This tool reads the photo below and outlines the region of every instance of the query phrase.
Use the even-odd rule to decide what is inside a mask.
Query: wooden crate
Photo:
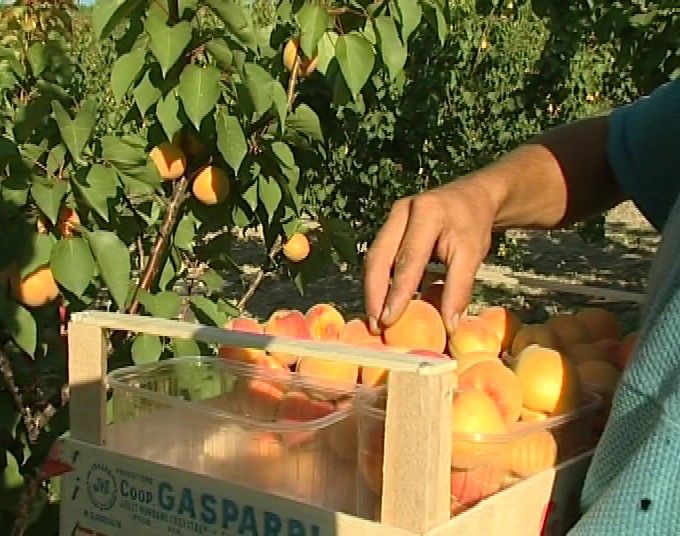
[[[545,534],[563,534],[578,515],[576,500],[591,453],[520,482],[450,519],[451,402],[455,385],[455,362],[352,347],[347,345],[233,332],[191,323],[111,313],[87,312],[73,315],[69,332],[70,415],[72,431],[61,447],[61,460],[74,468],[63,477],[60,534],[116,534],[178,534],[247,534],[272,536],[451,535],[525,536],[542,533],[548,505],[552,511]],[[381,524],[331,511],[209,477],[114,452],[106,446],[106,385],[108,333],[113,329],[234,346],[258,348],[301,355],[346,360],[361,365],[390,369],[386,417]],[[158,438],[169,444],[182,438]]]

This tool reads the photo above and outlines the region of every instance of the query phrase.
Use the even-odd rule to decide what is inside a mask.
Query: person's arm
[[[366,255],[364,280],[365,304],[369,322],[375,331],[396,321],[415,292],[427,265],[433,254],[447,265],[441,312],[448,329],[452,329],[469,301],[476,271],[488,252],[493,229],[525,228],[551,229],[594,215],[621,202],[624,197],[608,163],[607,150],[607,117],[599,117],[569,124],[549,131],[523,145],[487,167],[440,187],[397,202]]]

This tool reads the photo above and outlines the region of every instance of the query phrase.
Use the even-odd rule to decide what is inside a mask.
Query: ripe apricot
[[[621,375],[621,372],[612,364],[606,361],[600,360],[596,360],[579,363],[576,368],[582,384],[590,386],[597,392],[610,398],[616,389]]]
[[[472,316],[467,316],[460,319],[454,333],[450,337],[448,346],[451,354],[454,358],[466,353],[473,352],[485,352],[499,355],[501,348],[501,342],[496,333],[490,329],[485,321],[478,317]]]
[[[561,350],[561,342],[551,328],[544,324],[530,324],[522,327],[517,333],[513,341],[511,349],[511,354],[515,356],[519,355],[526,347],[535,344],[545,348],[551,348],[557,350]]]
[[[187,163],[185,155],[179,146],[169,142],[163,142],[151,150],[150,157],[154,163],[159,173],[160,177],[164,180],[174,180],[180,178],[185,172]]]
[[[218,350],[218,355],[223,358],[248,363],[255,363],[263,359],[265,355],[265,351],[253,348],[248,348],[224,346],[220,346]],[[264,334],[264,328],[256,320],[245,317],[240,317],[229,321],[224,325],[224,329],[242,332]]]
[[[357,416],[355,412],[351,411],[353,402],[352,400],[345,400],[337,403],[336,406],[338,411],[351,410],[346,418],[340,420],[329,427],[324,435],[330,450],[339,458],[351,462],[356,462],[357,456],[358,439],[357,434],[358,427]]]
[[[230,182],[227,174],[223,169],[210,165],[202,168],[196,175],[193,181],[192,190],[195,197],[202,203],[206,205],[213,205],[221,203],[226,200],[230,192]]]
[[[302,357],[298,360],[296,369],[299,375],[304,378],[311,380],[320,385],[331,389],[346,390],[352,390],[358,381],[359,369],[358,365],[343,361],[322,359],[310,357]]]
[[[366,434],[360,444],[360,450],[358,454],[358,461],[359,471],[364,485],[377,496],[381,496],[382,492],[384,453],[384,429],[376,427],[362,433]]]
[[[624,370],[629,363],[638,341],[639,337],[639,331],[634,331],[627,334],[622,340],[619,348],[615,355],[615,360],[618,366],[619,370]]]
[[[569,347],[565,353],[570,360],[575,364],[577,364],[588,361],[597,360],[606,360],[605,356],[597,345],[593,343],[580,343]]]
[[[296,57],[299,57],[298,72],[298,77],[307,77],[313,73],[318,63],[318,56],[312,59],[304,57],[300,48],[299,38],[295,37],[289,39],[283,49],[283,62],[288,71],[292,73]]]
[[[522,326],[522,322],[514,312],[507,308],[500,306],[494,306],[483,309],[479,314],[479,318],[486,322],[489,327],[497,336],[501,342],[501,351],[509,351],[516,334]]]
[[[338,340],[345,343],[363,347],[377,349],[385,347],[381,337],[370,332],[366,318],[355,318],[347,322],[343,327]],[[372,386],[385,383],[387,375],[387,370],[375,367],[360,367],[359,379],[361,383]]]
[[[575,316],[586,328],[592,340],[607,339],[611,339],[620,340],[622,336],[622,328],[618,318],[615,314],[601,307],[587,307],[578,311]]]
[[[63,206],[60,211],[59,217],[57,223],[57,228],[62,237],[68,238],[74,235],[76,225],[80,224],[80,219],[76,211],[72,207]]]
[[[597,340],[593,343],[599,350],[604,359],[613,363],[618,367],[618,364],[616,360],[616,356],[620,349],[622,342],[619,340],[608,338]]]
[[[478,351],[473,352],[467,352],[462,354],[456,358],[457,364],[457,368],[456,370],[458,374],[462,374],[466,369],[475,364],[484,361],[496,361],[500,362],[498,355],[490,352]]]
[[[502,486],[505,475],[505,471],[501,464],[495,463],[487,463],[468,469],[452,469],[451,474],[451,494],[456,504],[453,514],[459,513],[485,498],[490,496],[499,491]]]
[[[305,315],[305,320],[307,323],[311,337],[316,340],[337,340],[339,337],[345,325],[345,320],[343,316],[334,306],[324,303],[314,305],[308,309]]]
[[[308,239],[303,233],[294,233],[290,238],[283,246],[282,251],[284,256],[291,262],[300,262],[307,258],[310,252],[310,244]]]
[[[311,338],[308,325],[303,314],[297,310],[281,309],[274,312],[269,318],[264,326],[264,333],[273,336],[284,336],[307,340]],[[281,363],[287,366],[295,364],[298,360],[298,356],[294,354],[275,352],[270,352],[271,355]]]
[[[38,307],[46,305],[56,299],[59,293],[59,289],[49,266],[45,265],[22,278],[18,270],[12,270],[10,277],[10,285],[13,297],[18,301],[29,307]]]
[[[523,403],[528,409],[545,412],[551,414],[560,414],[574,410],[579,406],[581,397],[581,389],[579,378],[574,366],[563,354],[556,350],[533,345],[526,348],[518,355],[515,367],[515,373],[519,379],[522,390]]]
[[[315,399],[301,391],[288,391],[284,396],[279,406],[279,420],[282,422],[299,422],[312,421],[326,416],[332,414],[335,410],[333,403],[325,400]],[[315,431],[311,430],[282,431],[283,442],[289,446],[297,446],[310,441],[314,438]]]
[[[557,461],[558,449],[557,443],[552,433],[547,430],[542,430],[525,435],[512,442],[509,446],[508,459],[508,469],[518,476],[524,478],[549,468],[554,467]]]
[[[520,422],[529,422],[544,421],[548,419],[549,415],[544,412],[531,410],[523,406],[520,413]]]
[[[584,324],[574,315],[565,313],[554,316],[548,319],[545,323],[554,332],[561,344],[561,348],[567,348],[576,344],[587,342],[591,342],[591,338],[589,333]]]
[[[417,299],[412,299],[398,320],[392,325],[386,328],[383,333],[383,339],[388,346],[399,347],[410,349],[421,349],[430,350],[434,352],[443,353],[446,346],[446,330],[438,310],[430,303]]]
[[[498,359],[479,362],[471,366],[459,375],[458,386],[459,390],[476,389],[484,391],[492,398],[498,407],[505,423],[509,425],[518,420],[522,407],[522,390],[517,376]]]

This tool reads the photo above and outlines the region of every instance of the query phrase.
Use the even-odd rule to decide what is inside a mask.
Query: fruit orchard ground
[[[594,286],[636,292],[644,292],[650,263],[660,237],[630,203],[625,203],[608,213],[606,221],[606,234],[604,243],[586,243],[575,230],[547,232],[520,232],[510,235],[517,242],[512,259],[489,256],[484,264],[493,271],[494,267],[508,267],[541,276],[557,276],[560,280]],[[292,282],[283,281],[275,275],[267,276],[248,306],[248,311],[262,320],[277,308],[296,308],[304,311],[314,303],[327,302],[334,304],[347,316],[361,314],[363,309],[361,275],[359,268],[331,268],[324,276],[310,286],[307,296],[300,296]],[[557,312],[568,311],[596,301],[589,297],[563,292],[519,290],[508,289],[497,285],[491,280],[476,285],[471,311],[487,304],[503,304],[516,308],[525,322],[538,322]],[[254,275],[262,255],[262,247],[258,235],[252,234],[238,240],[232,253],[243,272],[241,277],[233,273],[227,275],[227,293],[236,297],[241,293],[245,282]],[[631,302],[616,303],[612,302],[603,304],[622,316],[626,331],[636,326],[639,305]]]

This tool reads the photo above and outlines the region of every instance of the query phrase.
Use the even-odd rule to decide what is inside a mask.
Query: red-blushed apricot
[[[335,411],[335,407],[333,403],[326,400],[314,399],[302,391],[288,391],[284,396],[279,406],[279,421],[291,423],[310,421],[316,420],[331,414]],[[285,444],[290,447],[297,446],[312,440],[317,432],[310,430],[291,430],[282,432],[282,438]]]
[[[441,311],[442,303],[442,298],[444,286],[444,281],[436,281],[427,287],[420,295],[420,299],[427,302],[431,304],[439,311]]]
[[[179,178],[185,173],[187,162],[186,157],[180,147],[169,142],[163,142],[151,150],[150,157],[157,169],[160,176],[163,180],[174,180]]]
[[[472,506],[481,500],[492,495],[500,490],[505,476],[505,471],[501,464],[495,463],[488,463],[469,469],[452,469],[451,474],[451,494],[456,503],[452,514],[456,514]]]
[[[359,370],[359,366],[353,363],[337,360],[332,360],[309,357],[302,357],[298,360],[296,369],[299,376],[306,379],[323,388],[328,388],[338,390],[352,390],[358,382]]]
[[[417,299],[411,299],[407,305],[405,310],[397,321],[383,331],[383,339],[386,344],[392,347],[400,347],[408,349],[425,349],[440,353],[444,353],[447,337],[445,327],[438,310],[430,303]]]
[[[223,358],[248,363],[254,363],[264,358],[265,351],[253,348],[248,348],[224,346],[220,346],[218,350],[218,355]],[[255,319],[244,317],[239,317],[231,320],[224,324],[224,329],[234,331],[259,334],[264,334],[264,328]]]
[[[260,419],[267,420],[273,419],[279,412],[279,407],[284,396],[284,391],[274,382],[260,378],[250,378],[245,383],[245,391],[241,405],[242,410],[244,413]]]
[[[283,255],[291,262],[301,262],[308,257],[311,250],[309,239],[302,233],[294,233],[285,243],[282,248]]]
[[[350,411],[346,418],[340,420],[328,428],[324,434],[328,445],[331,451],[340,459],[355,463],[357,459],[358,439],[357,434],[358,426],[356,413],[352,410],[352,400],[343,400],[336,404],[337,411],[344,411],[349,409]]]
[[[633,331],[624,336],[618,349],[615,355],[615,361],[618,366],[619,370],[624,370],[630,361],[638,341],[639,337],[639,331]]]
[[[202,168],[195,174],[192,185],[192,192],[197,200],[206,205],[214,205],[219,204],[225,201],[229,195],[231,188],[229,178],[225,170],[212,165],[207,165]]]
[[[462,374],[469,367],[477,363],[485,361],[496,361],[501,362],[498,355],[490,352],[478,351],[468,352],[462,354],[456,358],[457,364],[457,368],[456,370],[458,374]]]
[[[571,346],[566,349],[565,354],[575,365],[583,362],[595,360],[606,360],[606,358],[598,346],[593,343],[578,343]]]
[[[461,318],[454,332],[450,337],[448,346],[452,356],[455,358],[466,353],[473,352],[485,352],[499,355],[501,350],[501,342],[497,335],[490,329],[485,321],[475,316],[466,316]]]
[[[12,294],[15,299],[24,305],[31,307],[41,307],[55,300],[59,294],[59,289],[49,266],[45,265],[38,268],[34,271],[22,278],[18,269],[11,269],[9,278]]]
[[[307,310],[305,317],[312,339],[319,340],[337,340],[344,329],[345,324],[345,320],[343,316],[332,304],[321,303],[314,305]]]
[[[305,340],[311,339],[308,325],[303,314],[297,310],[281,309],[274,312],[269,318],[264,326],[264,333],[273,336],[282,336],[295,338]],[[294,365],[298,361],[298,356],[294,354],[275,352],[270,352],[273,357],[286,366]]]
[[[595,360],[593,361],[588,361],[577,364],[577,371],[582,384],[587,385],[599,393],[611,399],[620,379],[621,373],[612,363],[602,360]]]
[[[521,329],[522,323],[517,314],[507,308],[500,306],[492,306],[483,309],[479,314],[479,318],[486,322],[490,330],[495,333],[501,342],[501,351],[510,351],[516,333]]]
[[[508,463],[508,469],[518,476],[524,478],[528,477],[541,471],[554,467],[557,461],[558,447],[556,440],[550,431],[547,430],[535,431],[522,436],[509,444],[507,457]]]
[[[591,340],[608,339],[620,340],[622,336],[622,328],[617,316],[612,312],[600,307],[587,307],[578,311],[575,316],[586,328],[590,336]]]
[[[511,349],[511,354],[515,356],[519,355],[525,348],[531,345],[538,345],[545,348],[551,348],[557,350],[561,350],[562,348],[560,340],[551,328],[544,324],[529,324],[522,327],[517,333],[513,341]]]
[[[576,344],[587,342],[591,342],[590,334],[586,328],[575,315],[564,313],[549,318],[545,323],[555,334],[560,342],[562,348],[567,348]]]
[[[523,406],[520,412],[520,422],[531,422],[544,421],[550,417],[547,413],[539,411],[531,410]]]
[[[517,376],[499,360],[492,361],[488,360],[474,364],[461,373],[458,380],[458,389],[462,390],[471,389],[481,390],[488,394],[495,402],[501,414],[506,426],[518,420],[522,406],[522,390]]]
[[[355,318],[348,321],[343,327],[338,340],[341,342],[358,346],[374,349],[379,349],[386,348],[382,340],[381,336],[372,334],[369,329],[366,318]],[[364,384],[374,386],[386,382],[387,370],[376,367],[360,367],[359,374],[359,381]]]
[[[514,371],[518,378],[522,389],[523,405],[529,409],[548,413],[552,415],[565,413],[577,409],[581,400],[581,385],[575,367],[570,360],[557,350],[532,345],[524,349],[517,358]]]
[[[456,392],[453,399],[452,420],[453,439],[452,444],[452,467],[461,468],[469,468],[481,465],[498,453],[499,445],[489,441],[490,437],[496,434],[503,434],[508,430],[497,404],[486,392],[478,389],[467,389]]]
[[[75,226],[81,224],[80,219],[77,213],[72,207],[62,206],[59,215],[57,223],[57,229],[63,238],[68,238],[73,237],[75,232]]]

